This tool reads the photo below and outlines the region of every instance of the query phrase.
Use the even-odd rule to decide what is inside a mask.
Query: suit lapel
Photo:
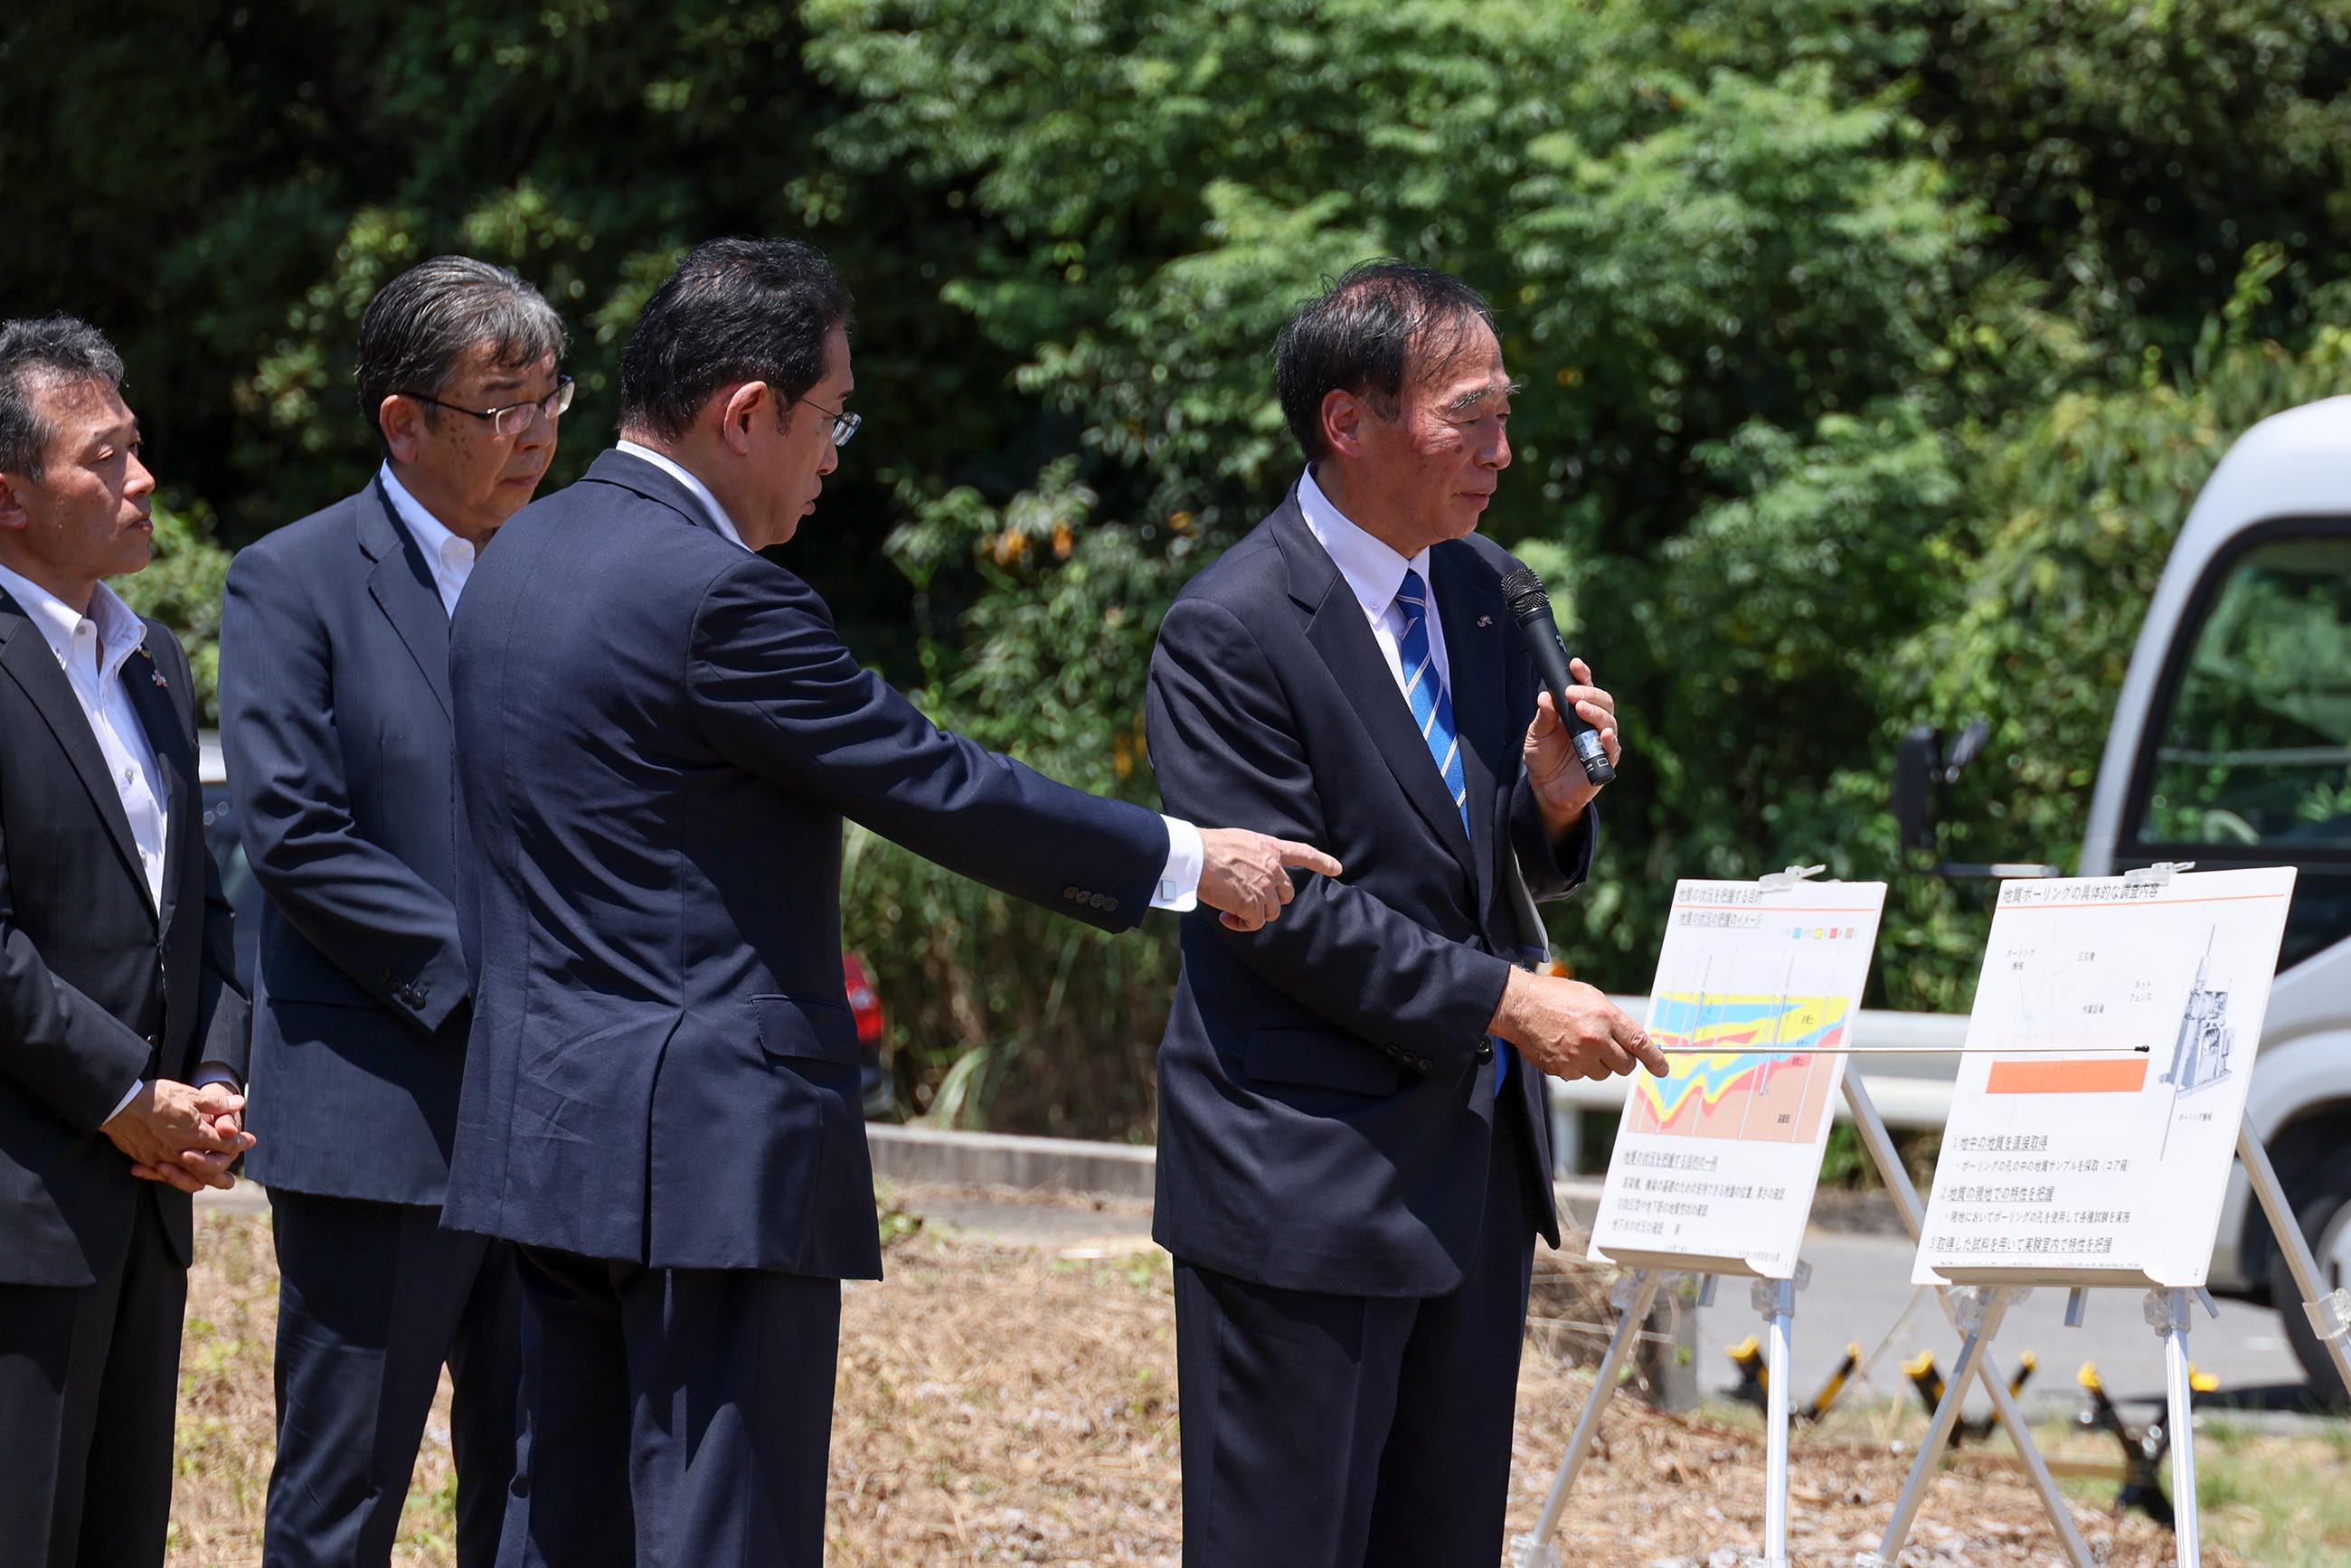
[[[48,642],[8,593],[0,591],[0,666],[16,682],[54,736],[91,799],[115,846],[120,861],[152,915],[155,911],[129,822],[89,722]]]
[[[375,563],[368,578],[369,591],[411,653],[445,716],[451,710],[448,679],[449,620],[430,567],[410,531],[399,522],[379,476],[359,505],[359,546]]]
[[[1304,521],[1293,496],[1273,517],[1274,533],[1289,566],[1290,596],[1311,613],[1307,633],[1400,788],[1436,836],[1474,877],[1474,859],[1462,819],[1354,596]]]
[[[121,673],[124,690],[144,730],[156,762],[157,784],[162,789],[166,828],[159,929],[168,930],[174,916],[177,893],[194,808],[186,783],[193,770],[185,755],[186,737],[170,692],[156,682],[161,667],[144,649],[126,661]]]
[[[1432,586],[1445,638],[1449,688],[1462,754],[1472,841],[1486,848],[1473,859],[1480,911],[1493,907],[1499,779],[1515,778],[1515,762],[1510,754],[1519,738],[1510,734],[1503,701],[1503,633],[1508,622],[1499,594],[1475,569],[1478,557],[1466,542],[1439,543],[1431,552]]]

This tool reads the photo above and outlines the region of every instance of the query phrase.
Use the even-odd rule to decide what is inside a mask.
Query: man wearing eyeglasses
[[[450,621],[482,550],[540,484],[571,395],[561,319],[535,288],[507,270],[462,256],[425,261],[386,284],[363,313],[356,377],[362,411],[380,438],[383,462],[364,489],[246,548],[231,566],[222,627],[222,733],[240,832],[265,894],[249,1114],[268,1149],[249,1172],[269,1190],[281,1280],[276,1371],[278,1443],[266,1500],[265,1562],[272,1566],[386,1564],[443,1364],[454,1376],[458,1563],[467,1568],[492,1563],[514,1459],[520,1313],[509,1245],[439,1228],[471,1015],[455,913],[448,650]]]

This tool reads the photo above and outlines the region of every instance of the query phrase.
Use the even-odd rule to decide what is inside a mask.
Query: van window
[[[2211,846],[2217,855],[2258,849],[2272,862],[2294,861],[2302,851],[2351,852],[2351,534],[2269,539],[2238,556],[2209,606],[2158,728],[2147,792],[2136,837],[2145,843]]]

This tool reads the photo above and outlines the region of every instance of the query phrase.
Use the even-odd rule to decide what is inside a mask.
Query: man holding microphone
[[[1280,925],[1247,934],[1187,918],[1182,977],[1161,1051],[1156,1238],[1175,1257],[1187,1563],[1229,1568],[1492,1562],[1500,1552],[1516,1376],[1536,1233],[1557,1244],[1542,1075],[1599,1078],[1666,1063],[1641,1030],[1592,987],[1514,967],[1529,943],[1522,895],[1562,897],[1587,875],[1597,836],[1595,792],[1516,629],[1501,580],[1518,563],[1474,531],[1510,456],[1506,427],[1512,392],[1486,303],[1458,278],[1395,262],[1356,267],[1292,318],[1275,354],[1280,403],[1309,465],[1282,506],[1183,591],[1162,626],[1150,682],[1147,738],[1167,810],[1323,844],[1349,868],[1346,880],[1309,880]],[[1613,701],[1578,660],[1563,694],[1614,763],[1619,752]]]

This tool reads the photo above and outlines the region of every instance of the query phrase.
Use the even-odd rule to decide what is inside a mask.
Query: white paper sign
[[[1770,890],[1758,883],[1685,881],[1677,884],[1650,1001],[1646,1030],[1662,1048],[1705,1047],[1703,1052],[1668,1055],[1672,1073],[1661,1080],[1638,1071],[1632,1078],[1593,1229],[1590,1257],[1606,1261],[1690,1265],[1782,1279],[1792,1275],[1841,1083],[1845,1058],[1817,1049],[1847,1045],[1871,959],[1886,890],[1883,883],[1802,883]]]
[[[2110,1283],[2194,1288],[2205,1281],[2295,877],[2292,867],[2180,874],[2161,884],[2119,877],[2011,882],[2001,885],[1966,1044],[1954,1093],[1914,1272],[1915,1282]]]

